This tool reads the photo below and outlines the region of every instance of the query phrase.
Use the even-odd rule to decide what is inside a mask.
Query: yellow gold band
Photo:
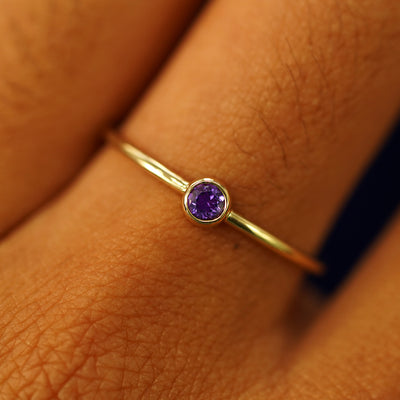
[[[209,178],[202,179],[191,184],[187,181],[152,158],[142,152],[130,144],[122,140],[113,132],[109,132],[106,137],[108,141],[128,157],[135,162],[177,191],[184,194],[184,199],[183,201],[184,209],[191,219],[198,223],[205,224],[218,223],[224,221],[241,231],[276,253],[297,264],[307,271],[316,274],[320,274],[324,272],[324,267],[322,263],[287,244],[261,228],[239,215],[230,208],[230,201],[228,193],[224,187],[213,180]],[[199,185],[211,185],[213,190],[221,197],[221,202],[212,204],[217,208],[220,207],[220,214],[214,218],[204,220],[199,218],[197,214],[192,211],[189,197]]]

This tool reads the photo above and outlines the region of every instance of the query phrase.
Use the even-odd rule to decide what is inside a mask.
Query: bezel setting
[[[226,217],[231,207],[230,198],[229,194],[225,187],[218,182],[211,178],[204,178],[195,181],[188,186],[184,194],[183,199],[183,208],[187,217],[193,222],[204,225],[214,225],[219,223],[223,221]],[[197,217],[191,212],[189,204],[189,196],[195,188],[202,184],[209,185],[213,185],[221,192],[224,197],[225,201],[224,207],[220,215],[213,219],[201,219]]]
[[[185,214],[190,221],[205,226],[215,225],[223,221],[255,240],[265,247],[271,250],[290,261],[297,264],[307,271],[317,274],[323,273],[325,269],[323,263],[288,244],[231,209],[229,194],[223,185],[210,178],[199,179],[191,184],[185,179],[131,144],[118,137],[116,133],[111,131],[107,133],[107,140],[126,156],[150,173],[181,194],[183,207]],[[194,190],[198,184],[205,185]],[[205,186],[212,185],[211,189]]]

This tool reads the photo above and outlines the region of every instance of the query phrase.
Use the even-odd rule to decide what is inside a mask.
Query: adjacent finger
[[[181,33],[200,1],[167,0],[133,1],[45,1],[39,2],[7,0],[0,4],[0,173],[0,236],[52,195],[65,184],[82,165],[93,151],[100,129],[122,115],[144,87]]]
[[[400,279],[399,267],[400,263],[400,215],[361,264],[358,271],[341,291],[331,306],[326,310],[293,357],[295,366],[290,368],[287,376],[279,382],[272,391],[265,387],[249,398],[289,399],[350,399],[354,400],[373,399],[396,399],[400,397],[400,389],[398,384],[400,376],[400,297],[399,293]]]
[[[14,391],[45,393],[50,381],[55,392],[67,396],[85,390],[94,393],[149,397],[194,398],[237,398],[254,383],[273,371],[294,337],[286,313],[299,281],[300,270],[223,225],[211,231],[193,227],[182,215],[180,197],[112,149],[100,155],[70,190],[4,242],[1,257],[3,267],[4,330],[3,377],[12,377]],[[124,132],[135,144],[190,180],[210,175],[225,182],[230,190],[235,210],[304,250],[314,250],[355,180],[379,144],[396,111],[400,84],[394,50],[400,47],[397,37],[400,17],[397,3],[387,1],[365,5],[360,0],[356,12],[336,2],[309,2],[310,9],[294,2],[214,2],[142,103]],[[34,351],[40,347],[40,364]],[[31,307],[23,307],[28,298]]]

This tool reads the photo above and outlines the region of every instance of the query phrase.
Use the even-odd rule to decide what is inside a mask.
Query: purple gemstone
[[[224,211],[226,199],[219,187],[213,183],[198,183],[190,192],[187,199],[187,205],[189,210],[193,216],[200,220],[213,220],[219,217]]]

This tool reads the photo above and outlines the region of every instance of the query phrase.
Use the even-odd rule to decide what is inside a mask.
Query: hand
[[[400,331],[399,216],[328,307],[301,285],[302,270],[226,226],[206,230],[191,225],[182,214],[179,196],[107,145],[94,153],[104,128],[124,115],[154,74],[199,3],[181,0],[45,2],[5,0],[0,4],[0,192],[0,399],[269,399],[273,400],[348,399],[399,399]],[[304,251],[315,252],[365,166],[378,149],[399,107],[400,4],[397,0],[215,1],[205,7],[124,123],[122,131],[133,144],[190,180],[209,175],[226,182],[238,212]]]

